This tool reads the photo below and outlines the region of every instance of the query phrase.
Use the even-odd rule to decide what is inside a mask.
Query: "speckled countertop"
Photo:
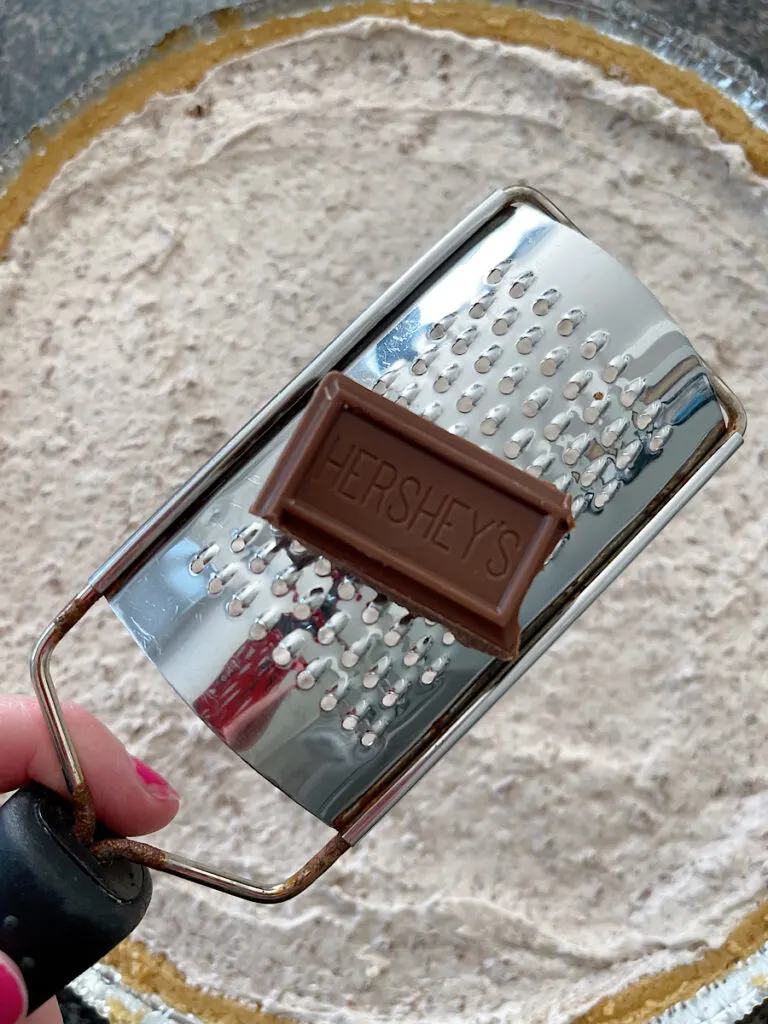
[[[764,43],[768,35],[768,0],[635,0],[635,5],[641,10],[695,33],[703,35],[739,56],[764,76],[768,77],[768,52]]]
[[[238,5],[240,0],[213,2],[207,0],[91,0],[0,0],[0,152],[98,71],[115,64],[142,47],[158,40],[164,33],[217,7]],[[672,25],[707,37],[740,57],[768,78],[768,53],[764,44],[768,34],[768,0],[633,0],[589,0],[582,5],[610,17],[613,10],[625,16],[632,8],[664,20]],[[266,0],[265,7],[272,11],[299,6],[295,0]],[[523,0],[523,6],[540,6],[530,0]]]

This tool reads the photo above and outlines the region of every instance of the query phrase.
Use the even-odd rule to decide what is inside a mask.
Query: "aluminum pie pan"
[[[756,126],[768,131],[768,84],[747,65],[704,38],[673,27],[642,12],[629,3],[602,1],[578,3],[573,0],[543,0],[535,3],[524,2],[517,5],[551,16],[576,18],[615,38],[644,47],[654,54],[685,69],[692,70],[744,110]],[[745,959],[720,980],[701,988],[694,997],[669,1008],[653,1020],[689,1024],[735,1024],[768,998],[768,944]],[[41,123],[43,130],[55,129],[141,67],[153,54],[152,48],[144,48],[111,70],[103,72]],[[197,1019],[179,1015],[156,997],[143,998],[124,985],[118,973],[100,966],[89,971],[73,986],[94,1008],[102,997],[94,994],[100,985],[112,1001],[120,991],[134,999],[135,1014],[147,1007],[147,1013],[181,1021]],[[259,24],[272,15],[295,15],[315,8],[292,0],[274,0],[267,4],[245,4],[240,8],[243,25]],[[20,139],[0,160],[0,179],[13,176],[33,149],[29,139]],[[220,19],[205,14],[190,27],[190,42],[214,39],[220,32]]]

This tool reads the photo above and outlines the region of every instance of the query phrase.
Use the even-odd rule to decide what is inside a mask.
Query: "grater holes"
[[[557,556],[561,552],[565,545],[568,537],[562,537],[555,546],[550,555],[545,559],[544,564],[545,567],[549,565]]]
[[[601,443],[606,448],[610,448],[614,447],[629,425],[629,420],[625,417],[619,417],[610,423],[603,431],[601,435]]]
[[[525,451],[534,439],[536,433],[531,429],[523,429],[516,432],[505,442],[503,450],[506,457],[511,460],[518,458],[523,451]]]
[[[465,354],[476,338],[477,334],[477,327],[470,326],[460,334],[454,341],[451,347],[451,351],[457,355]]]
[[[348,679],[344,677],[340,677],[337,682],[324,693],[319,702],[319,706],[322,711],[331,712],[336,709],[340,701],[346,693],[349,687],[349,683]]]
[[[620,404],[627,409],[631,408],[640,397],[646,387],[647,383],[646,379],[642,377],[637,377],[622,388],[619,397]]]
[[[419,384],[415,382],[411,382],[405,386],[395,398],[395,404],[409,407],[417,396],[419,394],[420,388]]]
[[[519,353],[523,355],[530,354],[542,338],[544,333],[541,327],[536,326],[532,326],[522,333],[516,344],[516,348]]]
[[[475,407],[485,394],[486,390],[484,385],[476,382],[468,386],[457,400],[456,407],[459,412],[463,414],[468,414]]]
[[[610,403],[610,399],[603,396],[602,397],[593,399],[584,411],[583,416],[584,422],[590,425],[596,424],[608,407]]]
[[[623,449],[616,457],[616,465],[618,469],[623,470],[630,468],[634,463],[642,450],[642,441],[635,439]]]
[[[513,298],[518,299],[523,297],[535,279],[534,273],[530,271],[525,271],[518,276],[509,288],[509,295]]]
[[[301,596],[293,609],[293,617],[300,621],[304,621],[309,620],[314,612],[324,603],[326,596],[326,592],[323,587],[317,586],[310,589],[309,592]]]
[[[589,507],[591,499],[590,495],[586,494],[576,495],[571,504],[571,513],[575,521]]]
[[[650,452],[654,454],[660,453],[672,434],[672,428],[669,426],[664,426],[655,433],[651,438],[648,445]]]
[[[391,648],[399,645],[410,628],[414,620],[412,615],[407,613],[400,618],[394,621],[383,637],[383,641],[386,646]]]
[[[531,463],[526,468],[526,472],[530,475],[539,478],[547,471],[554,461],[554,453],[550,450],[545,450],[535,457]]]
[[[456,363],[451,363],[442,369],[439,375],[436,379],[433,386],[435,391],[439,393],[444,393],[448,391],[459,375],[460,371],[460,366]]]
[[[248,545],[255,541],[262,529],[264,524],[261,520],[257,520],[237,531],[231,540],[230,547],[231,551],[236,554],[243,552]]]
[[[374,595],[362,609],[375,608],[377,618],[387,614],[391,622],[383,636],[381,628],[368,629],[337,653],[333,651],[328,640],[335,644],[347,626],[346,613],[337,611],[319,629],[314,639],[329,652],[313,658],[296,669],[295,684],[298,690],[315,688],[324,673],[333,673],[332,685],[326,687],[319,698],[320,710],[327,713],[340,708],[339,726],[346,733],[355,735],[362,744],[362,736],[369,736],[365,746],[373,746],[381,737],[392,717],[385,713],[402,704],[427,661],[429,652],[437,638],[431,630],[436,624],[422,620],[430,632],[419,631],[399,655],[385,654],[366,669],[364,662],[384,640],[394,648],[403,644],[417,620],[400,605],[390,602],[382,595]],[[312,632],[305,630],[295,630],[274,647],[273,662],[288,670],[305,651],[304,645],[312,640]],[[394,671],[396,682],[387,684],[387,680]],[[394,669],[396,659],[400,662],[399,670]],[[452,643],[452,635],[448,635],[447,643]]]
[[[217,571],[210,577],[207,587],[207,591],[210,597],[215,597],[221,594],[227,584],[236,576],[238,569],[238,565],[232,563]]]
[[[388,599],[384,595],[378,594],[373,600],[369,601],[362,611],[361,616],[362,621],[367,625],[371,625],[377,622],[388,603]]]
[[[231,617],[236,618],[242,615],[245,610],[250,606],[259,592],[259,587],[254,584],[248,584],[233,595],[226,607],[227,612]]]
[[[317,634],[317,642],[322,646],[328,646],[335,642],[349,622],[349,615],[345,612],[339,611],[331,615],[327,622],[318,629]]]
[[[432,345],[422,351],[414,360],[411,365],[411,373],[418,376],[424,375],[437,356],[440,350],[440,345]]]
[[[337,588],[337,596],[340,601],[353,601],[357,594],[359,585],[352,577],[344,577],[339,581]]]
[[[411,685],[411,680],[404,676],[398,679],[385,693],[381,699],[381,703],[382,707],[387,708],[393,707],[402,699],[409,689]]]
[[[264,611],[254,622],[251,626],[249,632],[250,639],[257,641],[263,641],[280,620],[281,614],[277,608],[272,607]]]
[[[568,311],[559,321],[557,325],[557,331],[560,336],[565,337],[571,336],[579,325],[585,320],[585,311],[579,308],[575,308]]]
[[[341,663],[344,668],[354,668],[365,655],[370,652],[376,641],[381,637],[381,632],[377,631],[371,631],[364,636],[353,642],[341,655]]]
[[[487,416],[483,420],[480,427],[481,433],[485,436],[494,436],[508,415],[508,407],[504,405],[498,405],[491,409]]]
[[[534,302],[532,306],[532,310],[535,315],[541,317],[546,316],[558,301],[560,297],[559,291],[554,288],[549,288],[542,293]]]
[[[308,690],[314,687],[325,673],[332,666],[332,659],[329,657],[315,659],[297,674],[296,681],[297,687],[302,690]]]
[[[474,364],[475,371],[481,374],[487,374],[502,354],[502,348],[495,344],[488,347],[476,360]]]
[[[568,466],[574,466],[586,451],[592,440],[589,434],[583,433],[573,438],[565,449],[563,455],[563,462]]]
[[[373,386],[372,390],[377,394],[384,395],[394,383],[398,377],[405,364],[403,360],[399,360],[379,376]]]
[[[500,393],[507,395],[512,393],[525,376],[526,370],[522,364],[516,364],[508,369],[499,380],[497,386]]]
[[[606,507],[611,500],[615,497],[620,485],[617,480],[613,480],[606,485],[603,490],[594,496],[592,504],[595,510],[599,511]]]
[[[534,418],[548,403],[552,394],[551,389],[546,387],[535,389],[522,404],[522,411],[523,415],[529,418]]]
[[[657,416],[661,410],[661,403],[656,401],[645,407],[645,409],[637,411],[634,415],[634,423],[638,429],[645,430],[652,426]]]
[[[448,666],[450,659],[444,655],[437,658],[421,673],[420,680],[423,685],[427,686],[431,686],[435,684]]]
[[[428,635],[424,635],[410,647],[403,657],[403,662],[405,666],[412,667],[418,664],[425,657],[433,643],[432,637]]]
[[[589,487],[601,479],[606,470],[610,464],[608,457],[605,454],[590,462],[588,466],[581,475],[580,482],[583,487]]]
[[[366,689],[375,689],[386,676],[392,665],[392,661],[389,655],[385,655],[380,658],[373,667],[364,674],[362,682],[362,686]]]
[[[281,549],[282,543],[278,538],[273,536],[258,549],[249,563],[249,568],[252,573],[257,574],[262,574],[274,559]]]
[[[352,708],[349,708],[342,718],[341,725],[342,729],[346,731],[351,732],[355,730],[360,722],[369,714],[372,708],[369,700],[363,698],[356,703]]]
[[[427,334],[428,338],[433,341],[437,341],[442,340],[446,336],[449,329],[458,316],[458,312],[452,312],[431,326]]]
[[[291,540],[287,548],[287,555],[293,565],[297,568],[302,569],[310,565],[313,560],[314,556],[305,546],[295,539]],[[283,546],[285,545],[285,539],[282,540]]]
[[[569,354],[568,349],[561,346],[549,352],[542,361],[540,365],[540,369],[543,376],[548,377],[554,376],[559,368],[566,360]]]
[[[283,637],[279,642],[272,650],[272,660],[276,666],[283,668],[288,668],[300,653],[306,644],[308,637],[307,633],[303,630],[297,629]]]
[[[361,735],[360,742],[365,749],[369,749],[377,743],[386,729],[390,721],[389,717],[381,716],[370,725],[366,729]]]
[[[430,422],[436,422],[442,414],[443,408],[439,402],[435,401],[430,403],[421,411],[421,417]]]
[[[544,429],[543,433],[545,438],[549,441],[555,441],[567,430],[573,418],[573,412],[569,410],[555,416],[547,425]]]
[[[506,334],[517,319],[519,315],[518,307],[512,307],[500,315],[493,323],[491,329],[493,334],[497,336],[502,336]]]
[[[216,557],[220,550],[219,545],[214,543],[197,553],[191,560],[189,564],[189,571],[194,575],[198,575],[202,573],[207,565]]]
[[[602,379],[607,383],[614,383],[625,371],[630,361],[629,355],[624,354],[615,357],[608,362],[602,371]]]
[[[486,282],[490,285],[498,285],[508,271],[511,264],[511,260],[507,259],[496,265],[486,276]]]
[[[588,370],[578,372],[571,377],[563,389],[563,397],[570,401],[575,400],[589,384],[592,378],[592,372]]]
[[[323,578],[331,575],[332,571],[332,566],[330,560],[323,556],[318,557],[313,566],[315,574],[319,577]]]
[[[582,343],[580,347],[580,352],[583,358],[589,360],[593,359],[610,341],[610,336],[608,332],[604,330],[596,330],[589,335]]]
[[[469,311],[469,316],[473,319],[482,319],[493,301],[495,293],[488,292],[475,299],[470,306]]]
[[[301,575],[301,569],[294,566],[291,566],[278,573],[274,578],[271,585],[272,594],[277,597],[285,596],[297,583]]]

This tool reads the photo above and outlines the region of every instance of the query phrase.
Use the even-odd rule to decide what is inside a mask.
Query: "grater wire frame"
[[[557,222],[579,231],[570,219],[541,192],[527,186],[513,186],[493,193],[434,246],[245,425],[218,453],[144,523],[95,573],[46,628],[35,645],[30,660],[32,682],[71,795],[84,818],[94,819],[92,798],[52,679],[50,661],[56,646],[98,600],[120,589],[173,529],[205,501],[218,484],[238,467],[268,433],[276,432],[327,371],[341,363],[422,284],[500,213],[522,204],[531,205]],[[512,665],[494,660],[465,709],[418,751],[388,784],[341,826],[341,830],[294,874],[268,887],[151,846],[136,844],[129,857],[162,871],[251,902],[278,903],[297,896],[325,872],[348,848],[358,842],[454,744],[530,667],[595,600],[672,519],[742,444],[747,414],[735,395],[715,374],[708,370],[714,390],[726,420],[724,433],[681,486],[674,487],[682,473],[673,480],[668,499],[654,513],[648,510],[630,525],[632,534],[617,552],[608,554],[599,570],[566,606],[545,622],[523,655]]]

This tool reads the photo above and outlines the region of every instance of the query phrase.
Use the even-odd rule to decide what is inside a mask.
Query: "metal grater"
[[[304,889],[347,847],[357,842],[581,614],[743,442],[745,411],[643,285],[581,233],[541,192],[519,187],[497,191],[457,226],[313,361],[91,577],[89,584],[48,628],[33,654],[33,676],[72,789],[84,782],[50,680],[48,661],[56,642],[103,595],[144,652],[197,715],[252,767],[339,835],[288,881],[267,888],[162,852],[152,866],[255,901],[277,901]],[[321,378],[336,369],[368,388],[569,494],[575,524],[533,581],[520,609],[521,647],[515,662],[499,661],[460,644],[442,624],[420,618],[248,512]]]

